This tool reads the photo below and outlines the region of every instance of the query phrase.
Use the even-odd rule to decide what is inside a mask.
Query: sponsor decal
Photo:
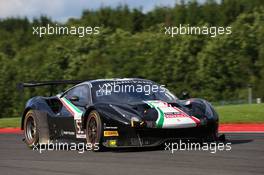
[[[115,136],[119,136],[118,131],[104,131],[104,136],[106,137]]]
[[[175,114],[173,113],[169,113],[164,115],[166,116],[164,117],[168,118],[172,118],[185,117],[182,113]]]
[[[111,147],[116,147],[117,145],[117,141],[115,140],[108,140],[108,146]]]
[[[62,131],[62,134],[65,135],[75,135],[75,133],[71,131]]]
[[[118,127],[116,126],[107,126],[105,122],[104,125],[103,123],[104,129],[118,129]]]
[[[195,127],[199,125],[200,121],[200,120],[192,116],[190,116],[183,111],[178,108],[174,107],[167,103],[159,100],[153,100],[151,101],[143,101],[146,103],[152,108],[154,108],[157,110],[158,114],[158,118],[156,121],[156,127],[159,128],[184,128]]]

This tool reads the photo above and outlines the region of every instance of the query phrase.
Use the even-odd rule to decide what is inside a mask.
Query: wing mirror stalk
[[[79,97],[77,96],[72,96],[70,99],[70,101],[75,102],[79,101]]]

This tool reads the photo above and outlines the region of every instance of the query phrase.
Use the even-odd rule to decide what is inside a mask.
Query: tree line
[[[192,97],[201,97],[212,101],[242,99],[247,98],[247,86],[251,85],[253,89],[253,97],[264,97],[264,9],[262,0],[224,0],[220,2],[208,0],[202,4],[195,1],[182,1],[173,7],[157,7],[149,12],[145,13],[140,9],[131,9],[127,6],[120,6],[116,8],[104,7],[97,10],[85,10],[79,19],[70,19],[62,25],[75,26],[100,26],[101,31],[99,35],[80,38],[75,36],[47,36],[40,38],[32,34],[32,26],[43,26],[59,23],[45,16],[31,20],[24,18],[9,18],[0,20],[0,107],[1,111],[0,117],[11,117],[20,115],[24,102],[16,87],[18,82],[70,79],[90,79],[120,77],[143,77],[165,85],[178,96],[184,90],[190,91]],[[186,24],[194,26],[232,26],[232,34],[214,37],[199,35],[179,35],[172,38],[164,34],[164,26]],[[49,91],[48,87],[24,90],[24,99],[37,95],[47,95]],[[57,87],[58,92],[67,87]]]

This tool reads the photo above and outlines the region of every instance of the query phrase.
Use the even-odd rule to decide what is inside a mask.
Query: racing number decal
[[[157,110],[158,114],[158,119],[156,120],[156,124],[157,128],[182,128],[193,127],[197,126],[200,122],[200,120],[194,117],[188,115],[184,112],[177,108],[172,106],[169,104],[165,102],[157,100],[153,100],[151,101],[145,101],[151,108],[155,108]]]
[[[68,100],[64,97],[59,99],[61,100],[61,101],[68,111],[73,115],[74,119],[74,124],[76,132],[76,138],[86,138],[85,132],[82,130],[81,129],[81,120],[83,113],[82,111],[75,106]]]
[[[84,131],[82,129],[81,131],[82,121],[78,119],[76,121],[75,119],[75,124],[76,134],[77,132],[76,137],[79,138],[86,138],[85,135]]]

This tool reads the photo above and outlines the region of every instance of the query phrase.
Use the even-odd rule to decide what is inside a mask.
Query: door
[[[78,138],[86,138],[85,133],[81,126],[82,117],[85,111],[86,107],[89,103],[89,86],[87,85],[79,85],[68,91],[60,98],[61,103],[62,101],[63,107],[61,113],[59,117],[61,121],[59,126],[61,130],[61,132],[65,138],[73,138],[71,139]]]

